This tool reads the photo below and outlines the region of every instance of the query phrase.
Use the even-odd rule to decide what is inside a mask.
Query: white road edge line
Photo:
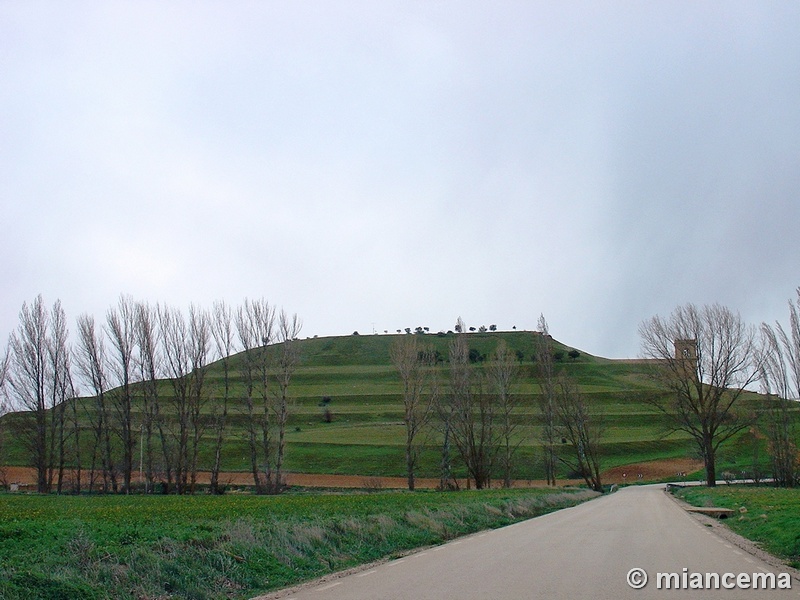
[[[375,573],[378,571],[375,569],[374,569],[361,573],[360,573],[355,576],[361,578]]]

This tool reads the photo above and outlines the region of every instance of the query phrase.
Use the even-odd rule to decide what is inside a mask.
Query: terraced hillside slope
[[[390,358],[390,346],[402,335],[415,335],[441,359],[433,369],[439,378],[441,393],[447,394],[447,356],[454,334],[355,335],[298,340],[299,360],[289,388],[291,405],[286,435],[286,471],[298,473],[341,474],[369,477],[402,477],[405,473],[403,411],[400,380]],[[657,459],[697,458],[687,435],[668,431],[666,418],[647,401],[663,393],[647,376],[648,362],[604,359],[553,341],[554,365],[575,379],[594,417],[603,421],[603,467],[607,469]],[[502,338],[518,361],[518,377],[511,391],[520,401],[512,416],[517,426],[514,443],[520,445],[514,460],[513,478],[520,480],[542,479],[541,420],[536,398],[541,394],[535,357],[537,332],[479,332],[467,334],[475,371],[485,370],[488,358]],[[250,466],[246,429],[247,417],[240,354],[231,358],[230,369],[233,384],[222,456],[222,469],[229,472],[246,472]],[[745,470],[753,467],[752,433],[746,433],[726,446],[720,456],[720,472],[726,469]],[[423,435],[425,442],[418,477],[439,477],[441,436],[434,421]],[[224,383],[221,361],[210,365],[205,381],[205,397],[202,411],[208,415],[217,410]],[[213,432],[210,427],[203,433],[198,465],[200,470],[209,470],[213,457]],[[5,464],[26,465],[25,449],[12,438],[7,441]],[[88,432],[94,403],[88,398],[81,398],[77,414]],[[764,399],[754,394],[746,399],[744,408],[756,411]],[[134,424],[141,422],[141,396],[134,398]],[[161,380],[158,391],[165,399],[173,392],[169,382]],[[465,469],[455,460],[455,476],[464,477]],[[560,478],[575,476],[561,465]],[[10,420],[25,418],[18,414],[5,417]],[[564,444],[558,451],[567,452],[571,449]],[[763,450],[757,460],[767,460]],[[170,418],[167,404],[163,416]],[[137,446],[137,471],[140,454]],[[277,354],[277,347],[267,349]]]

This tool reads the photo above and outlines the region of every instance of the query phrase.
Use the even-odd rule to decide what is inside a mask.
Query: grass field
[[[29,598],[70,599],[190,598],[195,599],[247,598],[329,573],[484,529],[497,527],[584,501],[596,495],[588,490],[507,490],[503,491],[288,495],[273,497],[247,495],[205,496],[106,496],[76,497],[0,494],[0,597],[7,600]]]
[[[730,528],[741,535],[758,543],[767,551],[786,560],[795,568],[800,568],[800,489],[744,486],[719,486],[715,488],[686,488],[677,492],[678,497],[696,506],[714,506],[735,509],[737,512],[735,516],[725,521]]]
[[[286,469],[293,472],[375,476],[404,476],[405,470],[400,379],[390,361],[390,347],[398,335],[353,335],[341,337],[316,338],[299,341],[300,361],[290,388],[292,405],[287,432]],[[565,354],[556,364],[574,378],[595,415],[604,415],[603,464],[605,468],[657,459],[693,457],[695,451],[687,435],[668,432],[666,419],[647,400],[663,392],[648,378],[646,362],[609,360],[581,352],[577,359],[568,358],[569,347],[554,341],[554,345]],[[520,402],[512,417],[519,426],[516,435],[519,448],[513,474],[516,479],[541,479],[540,418],[537,403],[539,388],[534,360],[536,336],[533,332],[491,332],[468,334],[469,345],[481,355],[490,356],[501,337],[519,357],[519,379],[512,390]],[[231,406],[222,466],[225,471],[247,471],[250,463],[245,433],[246,412],[243,401],[235,400]],[[749,436],[723,447],[719,468],[740,471],[753,467]],[[420,463],[419,477],[438,477],[440,435],[431,429]],[[209,412],[221,393],[222,370],[219,363],[212,365],[207,377],[210,395],[205,410]],[[12,438],[6,444],[4,463],[23,466],[29,462],[25,449]],[[446,358],[452,334],[426,334],[419,340]],[[207,470],[212,463],[212,433],[208,430],[201,446],[199,468]],[[238,367],[241,356],[232,358],[233,394],[242,396],[242,382]],[[743,408],[756,408],[763,400],[754,395]],[[436,369],[445,387],[447,376],[445,362]],[[81,399],[83,415],[92,410],[90,399]],[[331,410],[331,423],[323,419],[324,410]],[[163,395],[170,393],[169,384],[161,382]],[[456,476],[464,477],[464,469],[456,465]],[[571,474],[563,468],[559,476],[567,479]],[[330,398],[329,404],[322,406],[322,397]],[[20,415],[7,415],[4,419],[15,420]],[[484,368],[480,362],[474,368],[479,371]]]

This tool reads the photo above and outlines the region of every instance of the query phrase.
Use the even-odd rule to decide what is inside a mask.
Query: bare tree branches
[[[765,323],[761,324],[761,377],[763,392],[773,397],[765,417],[766,432],[769,443],[768,450],[772,464],[773,478],[778,486],[794,486],[798,479],[798,449],[796,443],[796,412],[793,401],[800,399],[800,320],[798,316],[798,305],[789,300],[789,328],[788,333],[779,322],[773,327]],[[800,303],[800,287],[796,293]]]
[[[762,370],[756,361],[755,330],[744,324],[739,315],[718,304],[699,307],[689,304],[675,309],[668,319],[657,316],[640,324],[639,330],[645,357],[657,360],[652,375],[670,391],[668,397],[654,401],[654,405],[672,420],[675,429],[686,432],[692,437],[705,464],[707,485],[714,486],[716,479],[716,453],[720,445],[750,425],[750,421],[734,410],[746,387],[755,382]]]
[[[296,341],[303,325],[296,314],[289,316],[285,311],[281,310],[278,321],[278,342],[280,346],[276,377],[278,388],[273,409],[277,428],[277,436],[273,492],[280,492],[285,486],[283,475],[286,445],[286,428],[289,415],[289,388],[291,379],[299,363],[300,357]]]
[[[557,379],[558,391],[555,402],[555,414],[558,424],[558,429],[574,449],[574,455],[570,457],[563,456],[559,458],[580,475],[591,489],[603,493],[600,463],[601,441],[603,428],[602,419],[596,415],[592,415],[576,384],[562,372]]]
[[[84,462],[89,462],[89,490],[111,491],[129,493],[135,484],[133,475],[137,457],[146,492],[152,492],[160,481],[163,492],[194,493],[203,438],[211,424],[215,438],[211,490],[220,492],[219,475],[222,464],[230,402],[235,400],[231,358],[237,349],[237,334],[244,351],[240,361],[245,411],[254,480],[259,493],[278,493],[283,489],[286,454],[286,432],[290,411],[290,384],[299,362],[298,336],[301,329],[301,319],[282,310],[279,315],[265,300],[245,301],[238,311],[217,302],[212,313],[193,305],[187,315],[170,306],[152,306],[123,295],[107,313],[102,328],[88,315],[78,316],[75,348],[70,346],[65,313],[59,301],[48,311],[39,295],[32,304],[23,303],[19,322],[0,361],[0,413],[6,409],[7,399],[25,415],[11,421],[19,426],[16,435],[25,446],[37,471],[38,491],[61,490],[68,481],[79,492]],[[222,360],[223,378],[218,388],[210,386],[206,377],[212,353]],[[91,396],[77,400],[72,376],[73,369]],[[208,408],[212,393],[218,393],[221,401]],[[91,432],[90,442],[81,439]]]
[[[60,494],[63,488],[67,450],[66,446],[68,435],[66,428],[66,418],[67,400],[75,397],[70,363],[71,351],[69,346],[66,316],[60,301],[56,301],[51,312],[51,336],[48,350],[52,380],[50,408],[50,461],[51,468],[49,473],[48,488],[52,489],[54,474],[56,478],[56,491]],[[76,465],[76,483],[79,491],[81,474],[79,428],[74,418],[72,434],[75,438],[72,448]]]
[[[507,488],[511,488],[512,478],[513,457],[523,439],[514,440],[515,433],[518,428],[518,424],[514,419],[513,413],[518,404],[517,397],[511,392],[518,373],[517,362],[504,340],[500,338],[487,371],[490,389],[495,396],[495,402],[500,420],[500,439],[501,445],[500,456],[503,473],[503,485]]]
[[[136,442],[133,423],[131,386],[134,375],[133,369],[136,316],[135,306],[131,297],[121,296],[116,308],[110,309],[107,314],[107,332],[111,345],[109,366],[117,384],[111,395],[112,403],[115,408],[120,429],[120,435],[123,452],[122,464],[123,492],[130,493],[132,479],[134,446]]]
[[[48,491],[48,452],[47,405],[49,373],[47,356],[49,340],[49,316],[41,296],[38,296],[30,307],[24,302],[20,314],[20,321],[17,331],[12,332],[10,339],[11,362],[8,380],[17,402],[18,406],[33,413],[34,421],[20,432],[30,452],[32,465],[37,470],[37,492],[44,493]]]
[[[163,342],[165,367],[173,390],[172,405],[177,422],[172,432],[173,444],[171,462],[174,466],[176,491],[180,494],[193,492],[196,483],[198,450],[205,424],[202,415],[202,408],[206,400],[204,387],[210,340],[210,329],[207,313],[191,305],[187,322],[182,313],[173,309],[165,308],[160,311],[160,320]]]
[[[6,349],[5,354],[0,359],[0,416],[6,413],[9,407],[7,402],[6,391],[6,384],[8,371],[8,367],[10,360],[9,349]]]
[[[480,381],[474,381],[472,370],[469,363],[469,348],[465,333],[457,333],[450,347],[450,433],[468,472],[474,481],[477,489],[482,489],[490,485],[492,470],[497,452],[497,446],[495,423],[495,406],[493,396],[484,392]],[[463,332],[463,323],[459,318],[459,323]]]
[[[274,492],[276,488],[272,471],[272,441],[270,399],[269,393],[270,359],[267,346],[272,343],[274,334],[275,310],[265,299],[255,301],[245,300],[244,304],[237,310],[235,321],[240,344],[244,352],[244,356],[241,362],[241,373],[245,386],[245,402],[247,414],[247,439],[250,451],[251,472],[253,476],[256,492],[260,494]]]
[[[9,354],[6,377],[18,406],[33,413],[33,420],[22,423],[19,433],[30,451],[32,466],[37,470],[37,490],[41,493],[49,492],[52,488],[54,477],[58,476],[57,485],[60,490],[63,479],[63,466],[65,449],[64,414],[64,402],[72,396],[72,381],[70,377],[66,327],[64,315],[60,302],[55,303],[51,312],[47,310],[40,294],[31,305],[23,303],[18,329],[10,335]]]
[[[223,374],[221,403],[216,403],[213,415],[213,424],[215,436],[213,465],[212,463],[210,485],[212,493],[217,494],[222,491],[219,481],[221,467],[223,443],[228,414],[228,408],[231,397],[231,357],[235,350],[235,336],[233,320],[233,311],[224,301],[214,302],[211,318],[211,331],[217,356],[221,359]]]
[[[154,437],[157,428],[162,431],[160,399],[157,380],[161,375],[160,333],[158,327],[158,317],[159,309],[144,302],[139,302],[136,306],[136,325],[135,329],[137,352],[137,366],[142,394],[141,437],[143,446],[140,450],[140,471],[144,471],[146,492],[152,492],[155,486],[156,470],[168,472],[167,477],[170,482],[172,477],[168,460],[162,460],[160,466],[157,462]]]
[[[418,436],[429,420],[435,400],[435,386],[430,386],[432,374],[429,369],[432,362],[432,351],[421,348],[416,335],[405,335],[397,339],[390,348],[390,358],[400,377],[402,388],[404,423],[406,432],[405,451],[405,458],[408,489],[412,492],[415,488],[415,481],[420,449],[417,443]]]
[[[556,398],[557,394],[556,377],[553,361],[552,342],[547,323],[543,314],[538,319],[536,343],[536,361],[538,370],[540,391],[539,404],[542,421],[542,432],[541,437],[543,452],[543,462],[545,474],[548,485],[556,485],[557,441]]]
[[[108,388],[107,363],[103,338],[97,334],[94,318],[87,315],[80,315],[77,320],[78,330],[78,343],[75,356],[78,371],[94,395],[94,410],[88,413],[94,435],[92,448],[90,472],[90,492],[94,486],[98,456],[100,461],[103,491],[117,491],[117,475],[111,448],[111,438],[112,428],[110,411],[105,393]]]
[[[8,391],[6,385],[10,355],[7,348],[5,352],[0,359],[0,418],[10,410],[10,405],[8,399]],[[6,422],[0,420],[0,461],[4,461],[6,456],[5,452],[6,432]],[[0,467],[0,484],[7,485],[6,473],[4,468]]]

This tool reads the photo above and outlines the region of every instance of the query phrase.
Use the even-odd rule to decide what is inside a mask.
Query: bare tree
[[[450,347],[450,387],[449,400],[452,408],[450,433],[462,459],[477,488],[482,489],[491,484],[491,474],[497,452],[496,432],[494,427],[495,407],[492,396],[485,393],[480,385],[473,381],[474,377],[469,362],[469,348],[465,333],[457,333]],[[463,322],[459,321],[463,332]]]
[[[430,391],[426,392],[431,375],[428,368],[434,359],[432,351],[422,348],[418,341],[418,336],[405,335],[396,339],[390,349],[391,360],[400,377],[403,392],[404,422],[406,432],[405,455],[408,490],[415,491],[415,474],[418,463],[420,450],[417,440],[418,436],[429,421],[435,397]]]
[[[6,351],[0,359],[0,417],[8,413],[11,408],[8,401],[6,384],[8,371],[9,360],[10,356],[8,347]],[[0,419],[0,465],[5,465],[5,457],[6,421],[5,420]],[[7,473],[5,467],[0,466],[0,485],[8,487]]]
[[[111,344],[110,363],[116,386],[109,394],[116,413],[122,449],[122,463],[123,493],[130,493],[131,487],[136,437],[134,430],[132,403],[132,385],[134,377],[134,353],[136,318],[136,311],[134,301],[129,296],[121,296],[116,308],[109,309],[107,316],[107,333]]]
[[[196,485],[199,451],[206,424],[203,415],[203,410],[208,398],[205,382],[207,372],[211,337],[210,320],[209,315],[206,311],[192,305],[189,311],[189,317],[190,371],[184,375],[190,380],[189,393],[189,398],[191,433],[189,463],[189,492],[194,493]]]
[[[214,302],[211,323],[211,330],[217,356],[221,359],[222,371],[222,378],[221,403],[214,403],[213,424],[215,437],[214,448],[214,456],[211,471],[210,489],[213,494],[221,493],[219,478],[221,466],[223,442],[226,428],[231,391],[232,378],[231,373],[231,357],[235,350],[235,336],[232,310],[224,301]]]
[[[48,372],[49,316],[40,294],[31,306],[24,302],[20,313],[18,329],[11,334],[9,343],[11,354],[8,381],[19,407],[32,413],[33,421],[28,420],[22,421],[20,434],[30,453],[32,466],[37,470],[37,492],[42,493],[48,492],[48,470],[49,466],[47,406],[49,373]]]
[[[789,302],[790,319],[788,333],[778,322],[777,326],[787,365],[788,378],[794,392],[793,399],[800,399],[800,286],[797,290],[797,303]]]
[[[145,484],[145,493],[152,493],[155,485],[157,465],[156,460],[155,436],[157,427],[162,429],[158,381],[161,371],[161,359],[159,348],[158,308],[141,301],[136,306],[136,326],[135,331],[137,351],[136,363],[142,390],[142,413],[141,426],[142,448],[140,448],[140,471],[144,468]],[[169,461],[164,460],[164,468],[167,472],[168,481],[172,480],[171,465]],[[162,453],[164,448],[162,443]]]
[[[561,456],[561,460],[581,476],[590,488],[602,493],[601,468],[600,458],[603,427],[601,415],[592,415],[575,382],[562,371],[557,378],[557,392],[555,402],[555,414],[560,434],[570,443],[574,453],[571,457]]]
[[[451,401],[449,393],[437,393],[433,405],[435,408],[437,420],[437,426],[442,436],[442,440],[440,462],[440,478],[439,489],[443,491],[448,490],[454,490],[459,488],[458,481],[453,477],[452,450],[452,432],[454,417],[454,407]]]
[[[800,399],[800,316],[797,305],[789,300],[789,332],[778,322],[774,328],[763,322],[761,327],[762,339],[761,358],[760,362],[762,370],[761,379],[763,391],[772,398],[765,416],[766,424],[766,432],[769,443],[768,449],[772,465],[773,478],[778,486],[794,486],[798,479],[798,449],[796,443],[796,400]],[[800,302],[800,287],[797,292]]]
[[[274,308],[264,299],[253,301],[245,300],[244,304],[237,310],[235,319],[237,332],[243,352],[243,358],[241,362],[241,373],[245,389],[245,403],[247,419],[247,439],[250,452],[251,472],[253,476],[256,493],[261,494],[274,491],[272,467],[271,413],[269,387],[270,369],[270,358],[268,346],[273,341],[275,315]]]
[[[433,405],[435,412],[437,427],[440,431],[442,438],[440,465],[440,477],[439,490],[454,490],[459,488],[458,480],[453,477],[453,457],[452,448],[456,406],[453,400],[451,390],[446,393],[439,393],[438,379],[433,378],[432,383],[435,387]],[[455,326],[455,331],[460,335],[465,329],[463,320],[459,317]],[[451,380],[453,375],[451,370],[450,374]],[[452,363],[452,351],[450,358]]]
[[[774,482],[781,487],[793,487],[797,479],[797,468],[798,450],[794,440],[796,436],[794,413],[789,399],[793,396],[783,349],[772,327],[762,323],[763,356],[762,367],[762,387],[769,399],[767,412],[761,416],[768,441],[768,452],[770,457]]]
[[[10,361],[10,355],[9,348],[6,348],[5,354],[0,359],[0,415],[5,414],[8,410],[6,383],[8,372],[8,368]]]
[[[513,458],[522,440],[513,441],[518,427],[513,414],[518,404],[518,398],[511,392],[518,374],[518,367],[516,359],[503,339],[500,339],[495,350],[491,361],[488,366],[487,373],[490,387],[495,397],[495,402],[500,419],[500,433],[501,447],[500,456],[503,472],[503,486],[510,489],[512,482],[512,476]]]
[[[290,318],[285,311],[281,310],[278,321],[278,342],[280,346],[276,376],[278,387],[274,409],[277,434],[273,492],[280,492],[285,486],[283,474],[286,444],[285,437],[289,411],[289,387],[291,379],[299,363],[299,350],[296,340],[303,326],[295,313]]]
[[[167,450],[170,454],[164,458],[172,465],[174,472],[176,491],[180,495],[188,492],[191,421],[192,414],[190,382],[186,374],[191,370],[191,349],[189,339],[189,333],[185,317],[178,309],[162,306],[159,312],[159,318],[162,339],[165,371],[172,389],[172,394],[170,400],[173,423],[166,423],[164,428],[171,438]]]
[[[708,305],[699,308],[691,304],[677,307],[667,319],[656,316],[642,323],[639,328],[644,356],[655,360],[652,374],[670,392],[667,396],[654,399],[653,404],[671,420],[674,428],[690,435],[704,461],[707,486],[716,485],[716,455],[720,445],[750,425],[750,420],[737,412],[737,402],[742,396],[746,388],[758,378],[761,370],[756,360],[755,329],[744,324],[739,315],[718,304]]]
[[[94,318],[85,314],[78,317],[78,344],[75,351],[75,360],[78,371],[94,396],[94,410],[87,412],[93,432],[90,473],[90,491],[94,489],[95,476],[98,458],[101,464],[101,474],[104,492],[110,490],[117,491],[117,476],[111,442],[111,420],[110,411],[105,393],[108,385],[107,366],[103,337],[97,334]]]
[[[6,352],[0,360],[0,393],[5,392],[5,385],[7,377],[9,360],[9,352],[7,347]],[[5,398],[5,396],[2,397]]]
[[[56,491],[60,494],[63,490],[67,452],[68,437],[66,415],[68,400],[75,398],[70,361],[71,351],[69,347],[66,316],[60,301],[56,301],[51,312],[51,332],[48,351],[52,381],[50,388],[50,466],[48,488],[52,489],[54,476],[56,480]],[[72,435],[78,430],[73,423]],[[78,483],[80,479],[80,467],[77,471]],[[73,446],[73,450],[79,452],[79,446]]]
[[[21,308],[19,328],[10,336],[10,354],[6,378],[19,407],[32,413],[30,418],[21,420],[19,435],[30,452],[32,466],[37,470],[37,492],[44,493],[51,491],[54,478],[59,473],[58,486],[62,483],[64,454],[64,424],[65,402],[71,395],[71,383],[64,313],[60,303],[56,302],[51,313],[46,307],[40,294],[30,306],[25,302]]]
[[[178,309],[163,308],[160,313],[161,329],[163,338],[164,362],[173,391],[172,402],[174,416],[177,422],[173,425],[172,432],[173,441],[171,462],[174,466],[176,490],[178,494],[193,493],[195,489],[199,448],[205,426],[202,414],[205,401],[205,376],[207,371],[210,334],[207,312],[191,305],[188,321]]]
[[[541,440],[543,452],[543,464],[548,485],[556,485],[557,443],[557,426],[556,411],[557,381],[553,360],[552,338],[544,315],[540,315],[535,339],[536,355],[540,390],[539,405],[542,422]]]

